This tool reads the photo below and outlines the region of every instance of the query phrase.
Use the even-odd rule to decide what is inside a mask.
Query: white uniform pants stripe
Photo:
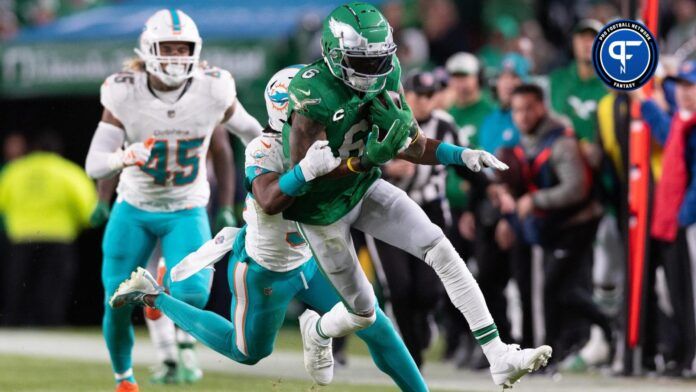
[[[235,341],[237,347],[242,354],[248,355],[247,346],[245,336],[245,326],[248,303],[248,293],[246,283],[246,276],[248,268],[247,264],[243,263],[237,263],[234,268],[234,292],[236,299],[236,303],[234,313]]]

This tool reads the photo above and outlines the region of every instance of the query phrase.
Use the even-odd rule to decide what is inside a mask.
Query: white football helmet
[[[139,48],[135,49],[136,54],[145,62],[146,70],[157,77],[168,86],[179,86],[187,79],[191,77],[193,73],[198,66],[202,43],[196,24],[189,16],[180,10],[171,8],[158,11],[147,20],[139,40]],[[192,51],[190,56],[160,56],[160,43],[169,41],[191,43]]]
[[[283,127],[287,120],[288,115],[289,95],[288,90],[291,79],[306,65],[300,64],[290,66],[283,69],[274,74],[267,84],[264,95],[268,114],[268,123],[271,129],[278,132],[282,132]]]

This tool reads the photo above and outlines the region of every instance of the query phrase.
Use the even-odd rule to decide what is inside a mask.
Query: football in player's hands
[[[388,95],[399,109],[404,109],[401,101],[401,97],[399,93],[392,91],[387,91]],[[385,128],[380,127],[378,137],[378,141],[383,141],[389,129],[383,129]],[[375,97],[376,101],[377,99],[384,107],[388,107],[388,103],[386,102],[383,94],[380,94]]]
[[[387,91],[388,96],[389,96],[399,109],[403,109],[400,94],[394,91]],[[388,103],[385,100],[384,94],[380,94],[375,97],[380,103],[386,107],[387,107]]]

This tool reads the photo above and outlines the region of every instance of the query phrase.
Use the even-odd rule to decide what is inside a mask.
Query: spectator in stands
[[[494,77],[501,71],[500,67],[505,54],[511,52],[515,52],[519,50],[518,40],[520,33],[519,24],[513,16],[503,14],[495,17],[490,23],[488,29],[487,40],[477,53],[483,64],[485,75],[487,78]]]
[[[452,92],[454,102],[448,111],[453,118],[458,128],[458,136],[457,141],[460,145],[472,148],[478,148],[479,129],[484,119],[494,109],[493,105],[483,93],[482,88],[483,77],[479,60],[472,54],[464,52],[459,52],[450,57],[447,61],[445,67],[449,75],[448,87]]]
[[[75,240],[80,231],[86,226],[97,201],[95,187],[81,167],[61,157],[58,153],[61,149],[60,139],[54,134],[46,133],[36,137],[32,152],[24,157],[17,159],[5,167],[0,178],[0,210],[10,242],[10,253],[1,259],[5,277],[2,283],[2,323],[6,325],[63,325],[66,321],[66,316],[73,289],[73,282],[77,266]]]
[[[13,132],[5,137],[3,145],[2,156],[2,161],[0,164],[4,165],[26,154],[27,150],[27,142],[25,137],[21,133]]]
[[[517,53],[508,53],[503,59],[500,73],[495,81],[494,94],[498,107],[494,110],[484,119],[479,132],[480,135],[478,139],[479,147],[491,153],[495,153],[497,149],[504,146],[507,147],[516,145],[519,141],[519,132],[516,128],[512,120],[510,108],[510,100],[512,91],[518,86],[528,79],[529,65],[528,61],[523,57]]]
[[[429,53],[428,42],[422,30],[412,27],[405,26],[404,15],[405,11],[403,1],[399,0],[390,0],[382,3],[381,8],[384,15],[393,29],[393,35],[394,41],[397,46],[397,55],[403,70],[408,70],[425,65],[429,60]]]
[[[526,186],[526,193],[517,199],[514,208],[517,218],[512,218],[513,226],[518,228],[517,239],[542,246],[544,250],[544,264],[545,272],[544,297],[546,341],[554,347],[556,359],[562,359],[576,342],[565,334],[568,317],[572,315],[581,317],[600,327],[608,340],[612,341],[612,330],[608,317],[600,311],[592,298],[590,268],[592,261],[592,246],[602,209],[591,190],[591,172],[583,159],[578,143],[571,131],[559,121],[549,116],[542,89],[536,85],[524,84],[513,90],[511,102],[513,120],[523,136],[513,155],[518,158],[517,166]],[[503,206],[504,213],[511,213],[509,206]]]
[[[459,15],[457,9],[451,0],[430,0],[421,2],[421,10],[423,14],[423,30],[428,40],[431,61],[437,64],[442,64],[453,54],[460,51],[467,51],[471,49],[471,45],[469,41],[469,33],[460,21]]]
[[[673,251],[663,253],[667,279],[672,291],[670,295],[681,342],[677,356],[678,366],[677,371],[690,370],[696,346],[694,288],[696,281],[696,61],[686,61],[680,67],[677,75],[667,80],[676,82],[675,98],[676,104],[675,112],[672,117],[651,99],[647,99],[641,91],[634,92],[632,96],[641,101],[641,114],[650,126],[652,136],[664,147],[662,167],[662,175],[656,185],[651,226],[651,235]]]
[[[601,155],[597,143],[595,114],[598,102],[607,92],[606,86],[596,75],[592,61],[592,46],[596,35],[602,27],[601,23],[595,20],[586,19],[579,22],[575,27],[572,38],[574,61],[566,67],[558,69],[551,73],[549,77],[550,98],[553,111],[560,115],[568,118],[578,138],[581,142],[581,148],[593,167],[598,167]]]
[[[692,0],[676,0],[671,3],[671,10],[676,23],[669,31],[666,37],[664,47],[661,48],[665,54],[674,54],[680,51],[681,48],[686,49],[685,53],[689,59],[694,59],[696,52],[693,47],[696,43],[694,40],[696,36],[696,1]],[[691,46],[691,48],[686,48],[686,46]]]
[[[19,28],[19,23],[17,17],[12,8],[3,3],[0,3],[0,42],[13,38],[16,34]]]

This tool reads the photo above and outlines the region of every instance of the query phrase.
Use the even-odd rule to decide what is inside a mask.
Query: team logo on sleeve
[[[652,33],[642,23],[632,20],[619,20],[608,23],[597,35],[593,45],[593,61],[596,73],[608,86],[616,90],[634,90],[646,84],[654,74],[658,59],[658,52],[657,43]]]
[[[307,110],[308,105],[316,105],[320,103],[322,99],[318,98],[316,98],[298,99],[291,91],[289,94],[291,99],[292,99],[294,105],[294,109],[301,112]]]
[[[258,150],[256,150],[252,155],[255,161],[255,162],[260,163],[264,161],[267,156],[267,155],[264,151]]]

